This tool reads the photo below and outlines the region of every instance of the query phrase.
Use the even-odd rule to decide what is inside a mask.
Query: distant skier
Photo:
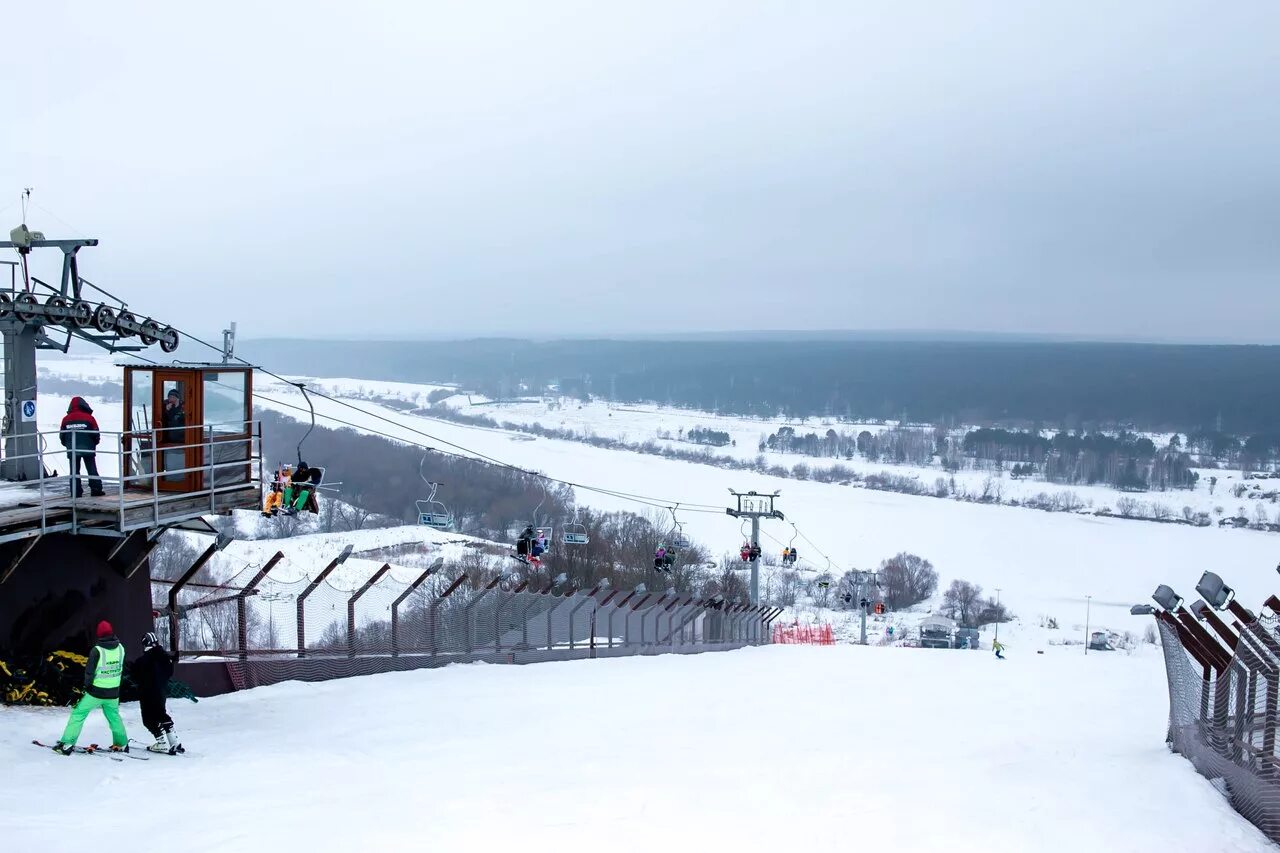
[[[174,732],[172,718],[167,714],[166,701],[169,681],[173,674],[175,661],[161,646],[155,633],[147,632],[142,640],[144,653],[130,665],[130,673],[138,687],[140,708],[144,725],[156,740],[154,744],[147,747],[149,751],[173,755],[185,751]]]
[[[84,676],[84,694],[74,708],[60,739],[52,748],[63,755],[71,755],[87,717],[95,708],[101,708],[110,728],[112,739],[111,751],[128,751],[127,733],[119,712],[119,697],[125,659],[125,648],[115,637],[111,624],[104,620],[98,623],[96,630],[97,641],[89,653]]]
[[[993,640],[992,648],[996,658],[1003,660],[1005,659],[1002,653],[1005,647],[1004,645],[997,640]]]

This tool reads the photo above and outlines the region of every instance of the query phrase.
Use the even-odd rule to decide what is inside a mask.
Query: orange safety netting
[[[835,639],[831,624],[821,625],[779,625],[774,627],[772,633],[772,643],[779,644],[835,645]]]

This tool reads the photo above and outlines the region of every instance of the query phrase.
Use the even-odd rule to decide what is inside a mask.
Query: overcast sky
[[[207,332],[235,318],[245,335],[571,334],[744,329],[942,329],[1280,343],[1280,2],[964,3],[646,2],[270,3],[27,3],[8,13],[0,76],[6,81],[0,151],[0,225],[18,224],[20,188],[35,187],[28,223],[52,235],[97,236],[103,243],[83,255],[83,274],[165,322]]]

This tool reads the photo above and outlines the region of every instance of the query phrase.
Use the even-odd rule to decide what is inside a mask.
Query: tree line
[[[608,340],[542,341],[491,339],[464,341],[246,341],[241,350],[279,370],[307,375],[340,376],[414,382],[452,382],[494,398],[555,387],[567,395],[633,402],[649,401],[737,415],[786,416],[1032,426],[1047,424],[1070,429],[1109,429],[1126,425],[1150,431],[1225,429],[1240,434],[1260,433],[1280,421],[1280,399],[1258,391],[1280,382],[1280,347],[1070,343],[825,340],[802,336],[787,340],[681,340],[663,342]]]

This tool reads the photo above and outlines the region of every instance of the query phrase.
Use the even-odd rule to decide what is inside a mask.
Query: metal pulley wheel
[[[109,333],[113,331],[115,327],[115,315],[113,310],[106,305],[100,305],[93,311],[92,320],[92,324],[94,328],[103,333]]]
[[[91,303],[82,300],[78,300],[72,304],[69,313],[69,318],[76,327],[82,329],[88,328],[92,325],[94,317],[94,309]]]
[[[14,313],[21,320],[28,323],[40,315],[39,307],[39,303],[35,295],[27,292],[18,295],[14,301]]]
[[[160,346],[163,352],[168,353],[174,352],[179,347],[179,334],[176,329],[167,326],[158,331],[158,338]]]
[[[125,311],[121,311],[116,317],[115,330],[120,337],[128,337],[132,336],[136,333],[137,319],[131,312]]]

